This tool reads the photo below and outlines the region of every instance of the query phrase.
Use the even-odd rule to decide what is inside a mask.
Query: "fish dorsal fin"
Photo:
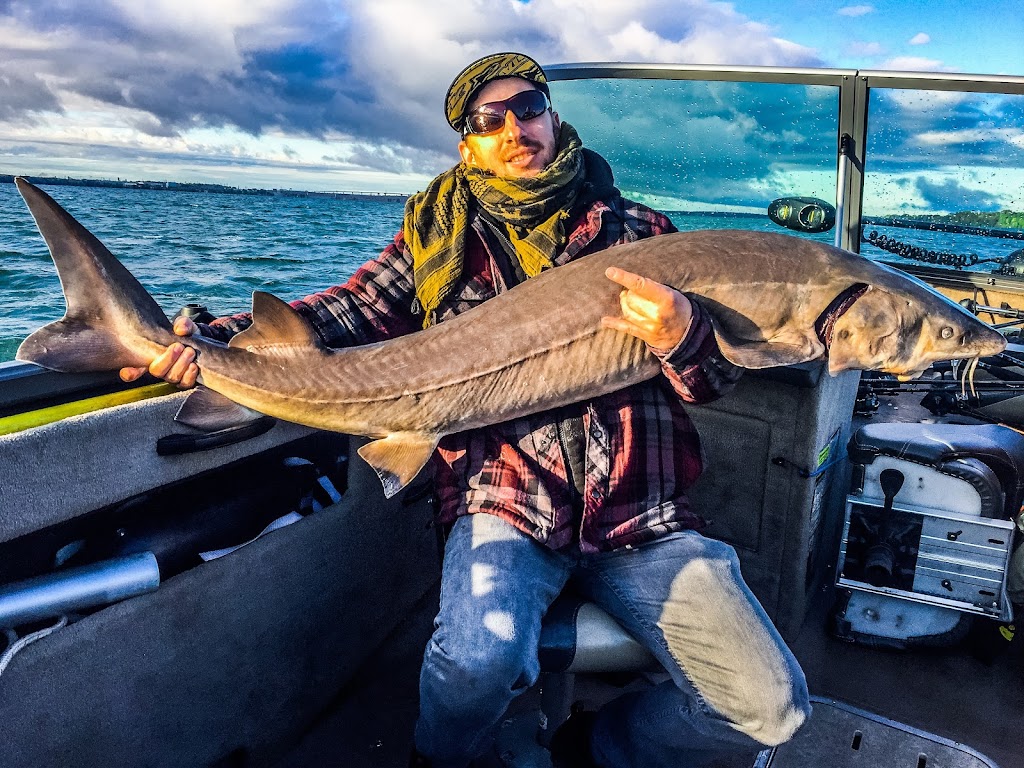
[[[269,293],[255,291],[253,295],[252,312],[253,321],[250,327],[233,337],[228,344],[233,348],[242,348],[258,354],[270,354],[297,346],[314,347],[321,347],[322,344],[312,325],[287,303]]]
[[[261,414],[251,410],[204,386],[198,386],[185,399],[174,418],[177,422],[209,432],[249,423],[261,418]]]
[[[438,444],[440,436],[413,432],[398,432],[366,444],[357,449],[359,454],[374,470],[381,480],[386,498],[391,498],[412,481],[430,458]]]

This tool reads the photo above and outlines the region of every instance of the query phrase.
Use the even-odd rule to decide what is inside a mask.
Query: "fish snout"
[[[1007,344],[1007,339],[997,330],[980,323],[978,326],[965,331],[962,336],[961,343],[964,358],[972,358],[989,356],[998,354],[1004,350]]]
[[[1007,339],[997,330],[974,317],[954,318],[940,316],[930,318],[921,337],[921,342],[910,356],[901,360],[903,371],[889,371],[908,375],[922,367],[921,362],[929,364],[946,360],[970,360],[998,354],[1006,348]]]

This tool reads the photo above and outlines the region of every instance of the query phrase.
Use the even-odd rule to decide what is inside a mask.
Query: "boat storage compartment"
[[[830,377],[822,363],[810,363],[778,369],[746,372],[733,391],[711,404],[688,407],[688,413],[698,429],[707,459],[704,473],[690,492],[694,511],[710,520],[705,534],[733,545],[737,550],[744,578],[784,637],[790,639],[799,631],[811,598],[833,566],[841,528],[843,502],[848,484],[844,449],[849,438],[850,421],[859,382],[859,372],[853,371]]]
[[[287,752],[338,694],[359,667],[422,599],[436,600],[439,558],[429,499],[415,487],[385,501],[377,477],[358,459],[347,469],[348,491],[335,503],[308,511],[293,523],[252,540],[251,529],[239,537],[240,548],[211,560],[176,561],[154,590],[90,612],[12,654],[10,632],[0,629],[0,750],[5,766],[267,766]],[[194,479],[251,465],[263,473],[264,457],[289,456],[321,438],[344,446],[350,439],[281,422],[260,437],[216,450],[175,456],[157,456],[157,438],[184,429],[172,421],[183,395],[174,395],[87,414],[0,438],[0,552],[8,556],[0,566],[6,584],[34,577],[71,531],[104,557],[112,552],[119,528],[110,536],[108,511],[129,499],[173,493]],[[23,637],[55,622],[41,619],[17,631]],[[147,522],[145,506],[139,506],[133,519]],[[203,504],[197,497],[183,520]]]
[[[839,586],[1009,621],[1012,612],[1006,589],[1016,515],[1020,510],[1024,464],[1024,435],[999,425],[918,424],[886,423],[863,426],[851,439],[849,453],[854,464],[854,487],[847,500],[838,572]]]

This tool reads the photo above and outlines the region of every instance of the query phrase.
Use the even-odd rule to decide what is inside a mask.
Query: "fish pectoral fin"
[[[429,460],[437,446],[440,436],[413,432],[398,432],[361,446],[358,450],[359,454],[374,470],[381,480],[386,498],[391,498],[412,481]]]
[[[823,344],[816,340],[805,339],[802,343],[795,343],[776,341],[756,341],[737,343],[716,328],[715,332],[721,354],[730,362],[745,369],[759,369],[791,365],[816,359],[822,356],[826,350]]]
[[[272,354],[278,351],[289,351],[295,347],[321,348],[323,345],[312,325],[287,303],[271,294],[259,291],[253,291],[252,320],[250,327],[232,337],[228,347],[246,349],[255,353]]]
[[[177,422],[209,432],[250,423],[262,417],[262,414],[245,407],[206,387],[199,386],[190,393],[180,407],[174,418]]]

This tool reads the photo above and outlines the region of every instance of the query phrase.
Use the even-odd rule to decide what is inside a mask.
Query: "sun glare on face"
[[[553,161],[557,153],[557,136],[560,124],[557,114],[548,110],[533,118],[520,121],[511,110],[506,112],[504,125],[499,130],[486,134],[468,134],[459,145],[460,156],[467,165],[488,171],[499,177],[512,178],[527,178],[537,175]],[[507,78],[493,81],[484,86],[469,105],[469,112],[484,103],[503,101],[527,90],[535,90],[532,84],[519,78]]]

